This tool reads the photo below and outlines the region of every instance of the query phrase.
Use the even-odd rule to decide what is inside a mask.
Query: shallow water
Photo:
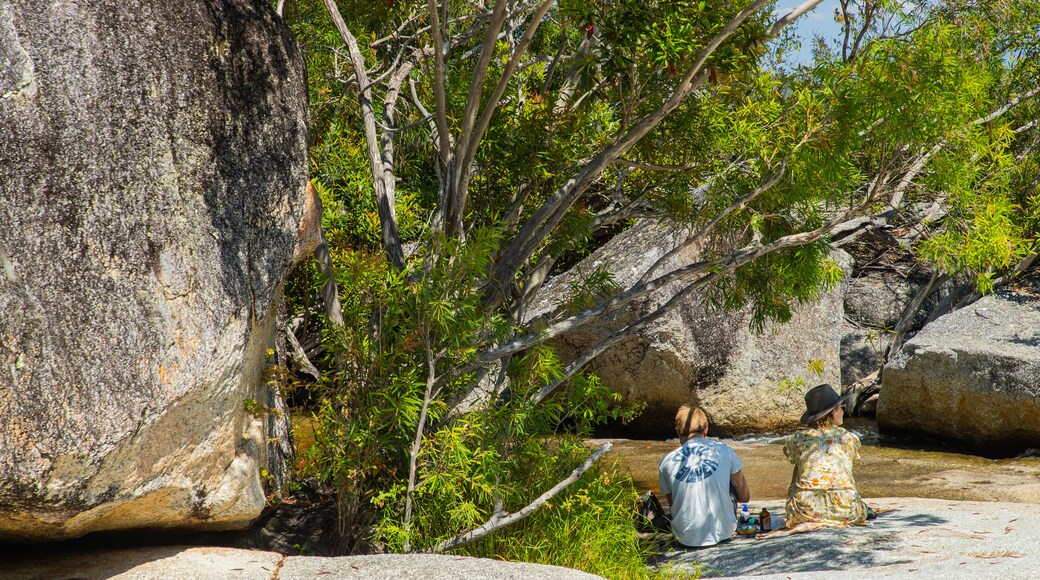
[[[914,442],[879,436],[872,422],[851,419],[845,426],[860,435],[863,445],[860,459],[853,465],[858,489],[863,497],[921,497],[956,500],[1005,501],[1040,503],[1040,458],[1032,456],[1004,459],[992,459]],[[752,495],[752,501],[785,498],[792,470],[782,451],[784,435],[776,434],[725,440],[742,460]],[[678,440],[662,441],[624,440],[618,439],[610,453],[632,477],[639,492],[651,490],[658,494],[657,467],[663,456],[678,446]]]

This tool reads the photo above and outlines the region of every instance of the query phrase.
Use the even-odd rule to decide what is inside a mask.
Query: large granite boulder
[[[669,313],[605,351],[589,364],[609,388],[621,394],[627,404],[645,403],[647,409],[625,430],[628,435],[674,437],[674,415],[679,404],[699,404],[709,415],[714,435],[770,431],[794,425],[804,410],[803,393],[820,382],[839,383],[839,354],[843,317],[841,288],[825,293],[819,303],[798,305],[788,324],[767,324],[761,335],[749,331],[750,311],[718,311],[704,307],[698,294],[690,297]],[[558,309],[576,279],[605,267],[625,289],[641,278],[650,266],[685,237],[668,224],[643,221],[619,235],[569,271],[548,281],[531,311],[532,318]],[[618,329],[638,319],[673,297],[681,287],[673,283],[628,306],[612,318],[587,325],[553,342],[562,360],[571,361]],[[658,274],[690,264],[696,259],[696,251],[686,250],[669,259]],[[814,360],[822,363],[822,376],[810,369]],[[835,257],[847,263],[847,255],[839,251]]]
[[[884,368],[877,414],[879,427],[885,433],[924,435],[950,440],[991,453],[1009,453],[1029,447],[1040,448],[1040,289],[1040,284],[1035,283],[990,295],[965,308],[936,319],[903,346]]]
[[[265,0],[187,0],[172,2],[137,0],[0,0],[0,535],[0,542],[76,537],[93,531],[142,528],[219,529],[244,527],[264,506],[261,471],[269,459],[267,433],[276,417],[264,411],[275,399],[263,377],[280,283],[293,261],[308,251],[299,242],[306,211],[307,99],[302,58],[289,32]]]

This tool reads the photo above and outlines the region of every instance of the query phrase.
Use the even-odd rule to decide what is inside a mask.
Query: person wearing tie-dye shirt
[[[714,438],[708,438],[708,422],[706,414],[699,408],[684,405],[678,410],[675,420],[675,427],[681,446],[664,457],[659,466],[659,486],[671,505],[671,528],[677,542],[685,548],[713,545],[732,537],[737,527],[734,501],[750,502],[750,492],[742,468],[743,464],[730,447]]]

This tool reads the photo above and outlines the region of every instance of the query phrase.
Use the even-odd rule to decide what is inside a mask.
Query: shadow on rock
[[[844,528],[826,528],[809,533],[769,537],[765,539],[735,538],[715,546],[663,553],[650,564],[658,569],[673,568],[700,567],[703,577],[718,577],[870,568],[910,562],[905,553],[898,551],[905,543],[906,530],[913,528],[925,528],[946,523],[945,519],[932,515],[897,510],[880,514],[871,526]]]

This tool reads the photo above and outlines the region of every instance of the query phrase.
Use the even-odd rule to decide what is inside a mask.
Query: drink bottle
[[[757,530],[757,526],[754,522],[754,517],[750,512],[747,504],[742,504],[737,518],[738,522],[736,530],[737,535],[746,536],[754,534]]]
[[[764,506],[759,515],[760,521],[760,528],[763,533],[771,531],[772,527],[772,520],[771,515]]]

